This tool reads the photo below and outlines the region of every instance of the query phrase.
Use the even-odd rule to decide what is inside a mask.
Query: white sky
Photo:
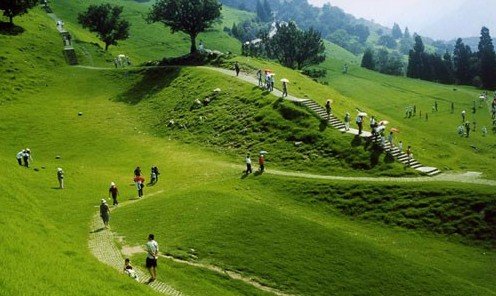
[[[325,3],[330,3],[357,17],[361,17],[391,27],[395,21],[403,28],[408,25],[411,33],[415,32],[432,38],[449,39],[460,37],[479,36],[481,27],[486,25],[490,28],[492,36],[496,36],[496,0],[309,0],[310,3],[317,6],[321,6]]]

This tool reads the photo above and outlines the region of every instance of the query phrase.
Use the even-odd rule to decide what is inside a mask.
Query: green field
[[[436,182],[426,183],[329,181],[271,175],[271,169],[317,172],[327,157],[315,158],[314,164],[304,163],[303,151],[283,152],[295,149],[284,133],[302,127],[318,130],[319,122],[304,109],[263,93],[253,86],[204,68],[163,69],[157,72],[135,69],[99,70],[66,66],[61,53],[61,42],[52,19],[37,8],[14,20],[27,31],[17,36],[0,35],[0,164],[4,169],[0,172],[2,212],[0,216],[0,255],[3,263],[0,272],[0,295],[159,295],[147,286],[139,284],[100,262],[92,255],[88,246],[92,219],[112,180],[120,187],[123,206],[112,211],[111,230],[123,238],[118,245],[136,246],[145,244],[147,233],[155,233],[163,254],[229,270],[287,294],[310,295],[496,295],[494,219],[496,208],[492,186]],[[253,59],[239,58],[245,68],[270,67],[292,81],[290,92],[322,101],[332,96],[338,115],[357,105],[381,116],[388,116],[416,146],[426,149],[418,158],[439,166],[452,166],[455,171],[478,170],[494,180],[491,154],[485,148],[475,155],[466,156],[466,168],[454,165],[469,148],[451,143],[447,146],[454,154],[452,158],[440,159],[422,139],[438,143],[451,134],[438,126],[434,113],[427,123],[416,119],[407,121],[376,104],[360,99],[364,93],[380,102],[388,84],[403,87],[407,97],[429,106],[435,96],[449,93],[451,87],[379,75],[352,67],[346,76],[340,74],[341,61],[330,59],[326,86],[275,64]],[[105,54],[93,44],[96,38],[73,22],[75,15],[83,8],[82,1],[54,1],[54,10],[80,42],[78,51],[85,65],[110,66],[111,54],[126,52],[137,62],[184,54],[189,45],[182,34],[170,35],[168,30],[158,25],[144,25],[138,15],[149,6],[131,1],[111,1],[124,5],[136,31],[132,38]],[[158,279],[189,295],[266,295],[270,293],[222,274],[160,258]],[[395,164],[380,164],[377,168],[358,172],[353,169],[354,160],[331,163],[328,172],[348,176],[410,174]],[[277,153],[268,164],[267,174],[244,176],[241,171],[246,148],[254,152],[268,147]],[[138,164],[147,173],[153,163],[162,171],[159,184],[145,188],[145,199],[136,203],[126,203],[136,198],[131,172]],[[316,137],[336,151],[358,149],[354,154],[368,159],[370,151],[347,146],[353,138],[325,128]],[[236,122],[256,128],[268,122],[266,133],[283,140],[262,142],[255,130],[248,131],[249,137],[241,137]],[[193,99],[208,96],[216,86],[224,91],[207,109],[189,110]],[[234,51],[236,41],[217,31],[204,42]],[[24,147],[32,148],[34,161],[30,169],[17,166],[14,154]],[[452,97],[459,106],[465,97],[477,94],[475,89],[459,87]],[[56,167],[64,168],[66,189],[57,190]],[[224,8],[226,24],[247,14]],[[171,116],[192,130],[166,128]],[[143,268],[144,253],[131,256],[136,267]],[[238,142],[255,139],[251,147],[248,142],[236,148],[229,141],[232,137]],[[354,59],[338,48],[330,49],[350,61]],[[484,145],[491,146],[491,138],[474,138]],[[438,118],[452,118],[442,108]],[[194,124],[200,116],[207,118],[206,124]],[[238,106],[247,111],[244,118],[240,117]],[[303,146],[320,153],[310,142]],[[299,117],[284,117],[286,111]],[[369,86],[371,91],[362,90],[361,86]]]

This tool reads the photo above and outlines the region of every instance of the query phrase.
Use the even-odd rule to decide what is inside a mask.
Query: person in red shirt
[[[138,198],[142,198],[143,196],[143,189],[145,185],[145,179],[141,176],[135,176],[134,181],[135,182],[138,193]]]
[[[258,160],[259,162],[259,170],[260,172],[264,172],[264,168],[265,162],[264,155],[262,154],[261,153]]]

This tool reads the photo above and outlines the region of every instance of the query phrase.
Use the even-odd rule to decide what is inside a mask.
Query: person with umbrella
[[[260,152],[258,161],[259,163],[259,170],[262,174],[264,172],[265,164],[265,160],[264,155],[265,154],[261,153]],[[263,152],[262,150],[261,152]]]

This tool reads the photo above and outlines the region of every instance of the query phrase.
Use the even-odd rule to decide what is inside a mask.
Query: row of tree
[[[375,51],[369,47],[365,52],[363,56],[361,66],[368,69],[380,72],[386,74],[399,76],[404,75],[404,67],[403,56],[397,51],[389,52],[385,47]]]
[[[444,83],[454,83],[470,85],[470,84],[487,89],[496,89],[496,55],[488,27],[481,28],[481,34],[477,52],[472,52],[471,48],[463,43],[461,37],[457,40],[452,55],[447,51],[442,57],[436,53],[429,53],[425,51],[425,47],[420,36],[415,36],[415,43],[413,49],[410,51],[407,72],[408,77]]]

